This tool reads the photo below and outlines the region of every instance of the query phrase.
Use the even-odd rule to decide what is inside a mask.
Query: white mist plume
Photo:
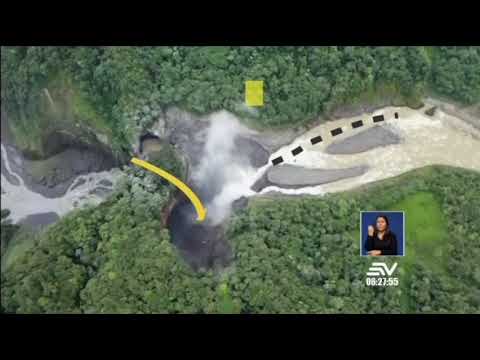
[[[198,168],[193,175],[194,181],[201,186],[201,195],[208,212],[207,219],[214,225],[218,224],[229,214],[232,202],[242,196],[247,196],[254,193],[250,188],[257,178],[257,170],[251,166],[247,157],[243,155],[241,149],[236,148],[235,139],[238,135],[246,134],[250,131],[242,126],[233,115],[225,111],[222,111],[211,115],[211,125],[208,131],[203,156]]]

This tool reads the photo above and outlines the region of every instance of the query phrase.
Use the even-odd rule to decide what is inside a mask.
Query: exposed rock
[[[109,143],[108,136],[103,134],[97,133],[95,134],[98,141],[106,145],[110,145]]]
[[[206,137],[206,131],[210,123],[204,119],[206,118],[194,117],[187,113],[174,109],[170,109],[167,113],[166,119],[168,131],[166,135],[167,135],[169,143],[175,146],[186,158],[189,164],[189,167],[194,167],[198,165],[203,154],[203,148]]]
[[[106,179],[103,179],[99,181],[98,184],[106,187],[112,187],[113,185],[114,184],[110,181]]]
[[[149,153],[161,151],[163,146],[163,142],[159,139],[155,138],[157,139],[147,139],[143,141],[141,146],[143,155],[147,157]]]
[[[85,178],[81,177],[82,178],[78,178],[76,182],[71,188],[70,190],[73,190],[79,186],[80,186],[86,183],[88,181]]]
[[[430,108],[425,111],[425,114],[429,116],[434,116],[436,110],[436,106],[434,106]]]
[[[72,147],[44,160],[29,160],[23,157],[14,147],[8,146],[6,150],[10,165],[13,171],[23,179],[28,189],[41,194],[46,197],[51,198],[59,197],[65,194],[78,176],[83,174],[111,169],[118,164],[111,154],[99,148],[97,149],[89,147]],[[84,180],[78,180],[76,187],[84,183]]]
[[[59,219],[59,217],[56,213],[52,212],[49,212],[45,213],[39,213],[30,215],[20,221],[21,224],[26,226],[34,230],[37,230],[45,227],[55,222]]]
[[[269,181],[267,177],[267,172],[266,172],[251,186],[251,190],[258,192],[267,187],[270,186],[275,185]]]
[[[157,120],[153,125],[150,130],[153,134],[160,138],[165,138],[167,134],[167,126],[165,118],[162,116],[157,119]]]
[[[235,148],[237,152],[242,154],[248,158],[250,163],[254,167],[260,167],[268,163],[269,156],[269,152],[262,147],[259,143],[249,138],[241,136],[237,136],[234,141],[235,143]]]
[[[89,190],[89,194],[98,196],[102,198],[104,198],[109,195],[112,191],[111,189],[105,187],[101,187],[99,186],[90,191]]]
[[[244,196],[241,197],[233,202],[232,205],[232,211],[235,212],[236,212],[244,208],[248,205],[248,198]]]

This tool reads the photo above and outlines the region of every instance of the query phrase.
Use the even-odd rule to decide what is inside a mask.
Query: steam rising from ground
[[[241,125],[235,117],[226,111],[222,111],[211,115],[211,125],[207,133],[203,156],[198,168],[194,169],[192,177],[194,181],[198,186],[201,198],[207,209],[207,220],[213,225],[217,225],[228,216],[233,201],[243,196],[248,196],[254,193],[250,188],[257,178],[258,171],[251,164],[247,156],[243,155],[244,151],[235,147],[235,138],[240,135],[247,135],[250,131]]]

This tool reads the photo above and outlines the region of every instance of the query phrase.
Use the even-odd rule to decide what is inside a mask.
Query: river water
[[[11,161],[21,161],[21,157],[16,150],[12,146],[8,150],[10,157],[7,153],[6,145],[1,144],[1,159],[2,163],[1,184],[1,207],[9,209],[11,213],[10,217],[13,222],[27,223],[33,227],[37,227],[47,225],[55,221],[57,218],[66,214],[73,209],[100,203],[118,180],[121,175],[121,171],[116,168],[109,171],[96,172],[78,176],[63,195],[56,197],[47,197],[31,190],[26,186],[24,180],[12,168]]]
[[[325,123],[308,131],[290,144],[279,149],[271,155],[270,160],[278,156],[282,156],[285,164],[299,166],[309,169],[349,169],[360,166],[368,167],[368,171],[361,175],[319,185],[288,189],[277,186],[267,186],[260,191],[261,194],[276,192],[293,195],[310,194],[317,195],[348,190],[364,184],[396,176],[414,169],[430,165],[445,165],[480,171],[480,130],[460,119],[437,109],[433,117],[424,114],[426,107],[417,111],[404,107],[386,107],[372,113]],[[353,141],[355,134],[375,126],[387,126],[402,139],[399,143],[376,147],[369,150],[351,154],[330,154],[327,150],[330,144],[351,137]],[[362,130],[353,130],[350,125],[352,121],[364,119],[366,124]],[[384,114],[386,121],[381,125],[372,124],[371,116]],[[330,129],[341,127],[345,132],[334,140],[329,134]],[[311,145],[310,139],[321,134],[325,140],[321,144]],[[299,156],[293,156],[290,150],[300,145],[305,149]],[[296,172],[286,173],[282,176],[288,176],[291,183],[296,176]],[[399,118],[395,119],[394,112],[399,113]],[[375,142],[382,139],[371,139]]]

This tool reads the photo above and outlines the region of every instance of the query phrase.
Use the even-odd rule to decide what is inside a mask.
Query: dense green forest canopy
[[[7,312],[140,313],[334,313],[338,312],[355,313],[480,312],[480,223],[480,175],[476,172],[444,167],[428,167],[354,191],[322,197],[258,199],[234,217],[228,229],[228,237],[234,249],[235,261],[230,267],[220,272],[207,271],[196,273],[189,269],[170,242],[168,231],[162,227],[159,217],[171,190],[153,176],[131,169],[115,195],[99,207],[70,214],[35,239],[36,245],[17,258],[2,274],[2,310]],[[371,288],[364,285],[364,276],[370,262],[359,256],[358,225],[359,211],[394,208],[402,201],[408,201],[410,208],[424,205],[410,199],[425,198],[434,203],[441,213],[436,221],[444,221],[449,240],[426,248],[421,238],[408,239],[406,252],[417,251],[416,261],[395,258],[402,270],[399,288]],[[430,257],[439,247],[443,253],[436,267],[430,266]],[[411,228],[411,233],[421,230]]]
[[[353,102],[363,94],[374,93],[381,96],[390,91],[407,102],[420,97],[427,88],[467,104],[480,100],[480,47],[365,47],[343,46],[317,47],[173,47],[2,47],[1,73],[2,77],[2,102],[13,119],[32,122],[39,110],[44,94],[43,89],[62,85],[75,94],[77,109],[90,122],[96,119],[94,126],[108,128],[111,133],[113,146],[123,146],[133,128],[148,126],[164,107],[173,105],[200,114],[225,109],[252,119],[251,124],[262,127],[290,126],[306,122],[340,105]],[[243,107],[245,80],[265,80],[265,105],[253,113]]]

